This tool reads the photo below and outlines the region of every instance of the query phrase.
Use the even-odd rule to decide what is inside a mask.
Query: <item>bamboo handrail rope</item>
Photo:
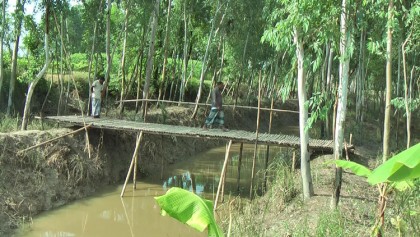
[[[92,125],[90,124],[89,124],[84,127],[83,127],[71,132],[60,136],[47,141],[41,143],[27,148],[19,151],[18,150],[17,154],[22,154],[22,153],[38,147],[49,143],[57,140],[70,135],[77,133],[90,127]]]
[[[197,103],[193,102],[187,102],[171,101],[167,100],[147,99],[133,99],[131,100],[121,100],[115,101],[115,103],[126,102],[131,102],[144,101],[153,102],[172,103],[177,104],[194,105]],[[265,108],[260,108],[260,110],[268,111],[281,112],[296,113],[296,114],[300,113],[298,111],[290,110],[275,109]],[[229,105],[223,105],[223,107],[233,107],[249,109],[258,109],[258,107],[249,106]],[[203,106],[211,106],[211,104],[203,103],[198,103],[198,105]]]

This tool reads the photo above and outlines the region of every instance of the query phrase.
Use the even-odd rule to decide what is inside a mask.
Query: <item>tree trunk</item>
[[[50,62],[51,60],[49,56],[49,36],[48,38],[49,31],[48,27],[49,23],[48,18],[49,20],[49,6],[47,2],[46,9],[46,17],[45,15],[46,20],[46,24],[45,40],[44,44],[45,48],[44,47],[45,53],[45,63],[43,67],[40,72],[36,75],[35,80],[30,83],[26,97],[23,119],[22,123],[21,130],[26,130],[29,118],[30,113],[30,109],[32,96],[36,86],[39,81],[43,76],[47,70]]]
[[[155,3],[151,32],[148,55],[147,61],[146,72],[146,77],[143,90],[143,99],[148,99],[149,95],[149,90],[152,72],[153,67],[154,53],[155,40],[156,32],[158,25],[159,8],[160,0],[156,0]],[[141,110],[142,112],[142,116],[144,120],[146,119],[147,111],[147,101],[143,101],[142,104]]]
[[[93,33],[92,42],[91,53],[89,58],[88,67],[88,79],[89,87],[90,89],[93,82],[93,80],[91,79],[92,63],[95,53],[95,48],[97,35],[98,21],[99,17],[95,17],[94,29]],[[88,91],[89,95],[87,109],[87,113],[89,116],[89,110],[91,102],[91,90],[89,89]],[[99,8],[97,12],[100,13],[102,8],[102,2],[104,1],[100,1]],[[96,75],[96,68],[98,67],[95,67],[95,71],[94,75]]]
[[[233,112],[233,117],[235,113],[235,106],[237,105],[237,101],[239,96],[239,92],[241,81],[244,76],[245,66],[245,58],[247,50],[247,48],[249,37],[249,32],[248,30],[243,53],[242,57],[241,68],[241,70],[240,75],[236,86],[235,93],[234,105]]]
[[[185,84],[187,71],[188,57],[188,27],[186,1],[187,0],[184,0],[184,12],[183,16],[184,24],[184,41],[183,58],[183,62],[182,67],[183,65],[182,75],[182,79],[180,84],[179,97],[179,102],[182,102],[184,99],[184,94],[185,90],[184,86]]]
[[[21,33],[22,21],[23,20],[20,13],[24,11],[24,5],[25,1],[21,4],[21,0],[17,0],[16,5],[15,11],[16,19],[14,19],[18,22],[15,24],[15,40],[13,52],[12,57],[11,75],[10,79],[9,90],[8,101],[7,110],[6,114],[9,116],[12,115],[13,103],[13,99],[15,87],[15,85],[17,77],[17,62],[19,45],[20,37]]]
[[[337,111],[335,127],[334,142],[334,154],[335,160],[341,159],[343,155],[342,153],[343,149],[344,137],[344,126],[346,115],[347,99],[348,89],[349,71],[350,55],[350,34],[347,23],[348,19],[348,5],[347,0],[343,0],[342,3],[341,19],[340,24],[341,39],[340,40],[340,52],[339,81],[338,94]],[[335,167],[335,178],[332,202],[332,207],[335,208],[338,206],[340,195],[342,179],[342,169],[339,167]]]
[[[391,126],[390,122],[391,112],[391,105],[392,83],[392,50],[392,30],[393,8],[393,0],[389,0],[388,12],[387,33],[387,45],[386,62],[387,60],[386,67],[386,84],[385,107],[384,125],[383,146],[383,162],[385,162],[389,155],[390,132]]]
[[[127,5],[125,11],[124,30],[123,34],[124,34],[122,53],[121,60],[121,69],[120,67],[121,75],[121,90],[120,97],[119,112],[120,116],[122,116],[124,109],[124,105],[123,101],[125,97],[125,93],[126,89],[125,87],[127,87],[125,80],[126,80],[125,76],[126,76],[125,66],[126,60],[126,48],[127,44],[128,26],[128,22],[129,10],[127,9],[131,6]]]
[[[364,86],[365,80],[364,76],[365,68],[365,48],[366,34],[366,30],[362,28],[361,32],[360,41],[359,48],[360,46],[359,53],[359,61],[357,71],[356,92],[356,121],[358,122],[362,122],[363,120],[363,116],[364,94]]]
[[[111,0],[107,0],[107,9],[106,34],[106,57],[107,63],[105,75],[104,90],[108,90],[105,88],[107,88],[110,78],[110,71],[112,67],[112,61],[110,45],[110,40],[111,34],[110,30],[111,24],[111,19],[112,2]],[[107,105],[106,101],[107,97],[107,92],[106,94],[105,101],[104,100],[106,115],[107,113]]]
[[[314,193],[311,175],[310,164],[309,139],[309,134],[307,129],[305,129],[308,118],[308,110],[305,104],[307,100],[305,85],[306,84],[304,70],[304,49],[302,39],[299,30],[295,28],[294,31],[294,42],[296,46],[296,54],[298,65],[298,78],[297,76],[298,84],[299,112],[299,121],[300,139],[301,161],[301,170],[303,189],[303,193],[304,199],[308,199],[313,196]]]
[[[406,63],[405,50],[406,43],[407,43],[410,37],[411,36],[409,36],[402,45],[401,50],[402,51],[403,65],[404,86],[405,105],[406,115],[406,121],[407,141],[407,150],[410,146],[411,140],[411,111],[409,107],[409,103],[411,102],[411,83],[408,82],[407,75]],[[413,78],[414,70],[414,66],[411,72],[411,78]]]
[[[172,6],[171,7],[172,0],[168,0],[168,7],[167,14],[166,29],[164,43],[164,59],[162,69],[162,73],[159,91],[158,100],[159,100],[162,98],[165,83],[166,69],[168,56],[168,52],[169,40],[171,12]]]
[[[213,36],[213,34],[215,26],[215,22],[217,18],[218,13],[221,8],[220,2],[219,0],[217,8],[213,17],[212,25],[211,27],[204,57],[202,63],[202,67],[200,77],[200,81],[196,99],[196,104],[191,118],[195,118],[196,115],[198,110],[198,105],[200,101],[206,72],[207,70],[207,60],[208,54]],[[223,14],[222,18],[219,25],[222,24],[225,14]],[[214,37],[216,37],[217,31],[219,30],[216,30]]]
[[[6,4],[6,0],[3,0],[2,5],[2,20],[1,24],[0,41],[0,101],[3,101],[2,94],[4,78],[4,74],[3,51],[3,44],[5,32],[5,28],[6,24],[5,18],[6,10],[5,12]],[[3,103],[4,102],[0,102],[0,109],[2,109]]]
[[[64,62],[63,57],[64,59],[64,45],[62,44],[60,44],[60,65],[59,84],[59,97],[57,110],[57,114],[58,116],[62,114],[63,101],[64,85],[64,79],[63,81],[64,74],[63,70]],[[64,29],[63,25],[63,13],[60,18],[61,22],[60,32],[60,38],[62,39],[64,38],[63,33]]]

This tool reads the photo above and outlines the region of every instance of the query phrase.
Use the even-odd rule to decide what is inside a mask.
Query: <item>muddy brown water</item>
[[[185,237],[192,236],[207,236],[207,230],[202,233],[168,216],[160,216],[160,209],[153,197],[162,195],[171,187],[181,187],[194,192],[207,199],[214,200],[215,195],[223,164],[225,153],[225,146],[206,151],[179,163],[165,167],[162,176],[160,171],[146,178],[140,178],[137,182],[137,189],[134,190],[132,184],[128,185],[124,197],[120,199],[120,193],[123,185],[110,186],[101,190],[91,197],[79,200],[56,209],[45,212],[35,217],[32,222],[20,231],[17,236],[22,237],[67,237],[84,236],[88,237],[95,236],[105,237],[126,236],[181,236]],[[246,198],[249,193],[253,153],[254,145],[244,145],[241,172],[240,192],[237,192],[237,184],[239,144],[233,144],[231,150],[231,159],[228,165],[225,189],[225,197],[238,194]],[[264,168],[265,146],[260,146],[258,150],[257,170]],[[270,147],[270,160],[282,150],[277,147]],[[257,178],[261,179],[263,174],[257,172]]]

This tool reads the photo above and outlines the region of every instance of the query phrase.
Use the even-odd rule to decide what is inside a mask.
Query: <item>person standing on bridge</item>
[[[91,87],[92,97],[92,117],[95,118],[100,118],[101,105],[101,101],[104,96],[105,89],[104,82],[105,81],[103,76],[99,76],[98,79],[93,82]]]
[[[222,98],[222,94],[221,93],[224,88],[224,86],[223,82],[219,81],[218,81],[213,89],[211,93],[211,110],[208,116],[205,121],[205,123],[203,127],[203,129],[207,130],[208,128],[212,128],[215,126],[213,125],[217,125],[224,131],[228,131],[228,130],[224,125],[224,115]]]

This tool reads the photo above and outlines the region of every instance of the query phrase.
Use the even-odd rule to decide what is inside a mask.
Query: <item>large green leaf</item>
[[[368,182],[372,185],[388,181],[395,181],[393,182],[411,180],[420,177],[420,143],[416,144],[408,149],[401,152],[394,156],[384,163],[375,169],[372,173],[368,178]]]
[[[211,236],[222,237],[223,235],[215,220],[213,213],[213,205],[211,201],[202,198],[198,196],[193,193],[183,189],[174,187],[168,190],[166,194],[155,198],[158,204],[162,209],[162,216],[167,214],[183,223],[185,223],[198,230],[202,232],[208,227],[208,235]]]
[[[366,167],[362,165],[351,161],[341,160],[335,160],[336,165],[343,168],[349,169],[354,173],[359,176],[365,177],[369,177],[371,174],[373,172]]]

